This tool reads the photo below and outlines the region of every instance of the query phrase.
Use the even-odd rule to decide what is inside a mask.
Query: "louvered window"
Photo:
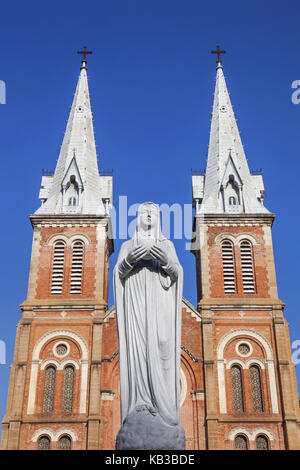
[[[64,378],[63,399],[63,404],[62,408],[63,412],[72,412],[73,393],[74,379],[74,368],[71,366],[67,366],[64,371]]]
[[[233,247],[232,243],[227,240],[222,243],[222,256],[223,266],[224,286],[224,290],[225,294],[236,294],[235,269],[234,256]]]
[[[243,289],[245,294],[254,294],[255,292],[254,276],[253,261],[252,244],[246,240],[241,242],[240,246],[241,254],[242,280],[243,278]]]
[[[52,274],[52,278],[51,295],[58,295],[62,293],[63,281],[64,268],[65,246],[64,242],[60,241],[55,243],[54,250],[53,265]]]
[[[43,404],[43,413],[52,413],[53,409],[54,399],[55,381],[56,371],[55,367],[51,366],[50,366],[46,369],[45,374],[44,399]]]
[[[233,399],[234,411],[236,412],[240,412],[240,413],[244,412],[243,388],[242,377],[242,372],[239,366],[234,366],[231,368],[232,380],[232,389]]]
[[[81,294],[82,284],[83,259],[84,248],[84,244],[80,241],[73,243],[72,258],[71,283],[70,290],[71,294]]]

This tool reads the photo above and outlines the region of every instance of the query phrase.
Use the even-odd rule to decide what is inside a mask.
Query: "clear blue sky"
[[[32,229],[28,218],[39,206],[38,195],[42,168],[54,169],[79,72],[80,59],[75,52],[85,44],[94,51],[87,64],[97,144],[101,170],[114,168],[114,197],[127,194],[129,204],[151,200],[157,203],[191,203],[190,168],[201,169],[205,167],[215,76],[215,57],[209,53],[218,44],[227,51],[224,61],[224,70],[249,164],[254,169],[262,167],[266,191],[265,203],[268,209],[277,214],[273,230],[274,247],[280,298],[287,304],[285,314],[290,324],[291,341],[300,339],[299,296],[300,266],[298,241],[299,225],[299,137],[300,107],[291,103],[291,83],[300,78],[300,33],[299,24],[300,4],[298,0],[244,2],[233,0],[211,2],[196,0],[100,0],[43,2],[28,0],[24,2],[4,2],[1,7],[0,49],[1,53],[0,80],[5,81],[7,88],[7,104],[0,106],[1,142],[1,271],[1,309],[0,338],[7,344],[7,365],[0,365],[0,417],[4,416],[9,376],[9,365],[12,361],[16,328],[20,315],[19,305],[26,296],[32,237]],[[193,255],[184,249],[185,241],[176,241],[176,248],[185,273],[184,295],[192,304],[196,303],[195,266]],[[300,383],[300,364],[295,369]],[[111,259],[112,268],[116,260],[116,252]],[[121,243],[116,240],[115,247],[117,253]]]

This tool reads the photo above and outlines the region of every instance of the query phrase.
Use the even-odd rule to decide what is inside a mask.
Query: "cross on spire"
[[[86,57],[87,54],[92,54],[92,51],[88,51],[87,48],[87,46],[83,46],[83,50],[81,51],[77,51],[78,54],[83,54],[83,57],[82,62],[83,66],[80,68],[86,68],[84,64],[88,63],[87,62]]]
[[[222,62],[221,57],[220,59],[220,54],[224,54],[227,52],[224,50],[220,50],[220,46],[219,45],[215,46],[217,47],[217,50],[213,51],[210,52],[212,53],[216,53],[218,56],[218,58],[216,62],[217,64],[221,64]]]

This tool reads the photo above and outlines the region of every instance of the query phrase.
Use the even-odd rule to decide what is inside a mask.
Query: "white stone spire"
[[[55,171],[53,176],[43,176],[39,198],[42,200],[42,205],[35,214],[88,214],[92,215],[103,214],[107,211],[107,203],[111,203],[112,189],[112,178],[99,175],[93,125],[93,120],[90,103],[87,75],[86,61],[84,57],[65,133]]]
[[[241,140],[226,84],[220,59],[217,63],[217,74],[208,150],[207,165],[205,175],[193,175],[193,198],[196,203],[197,210],[203,213],[266,213],[270,212],[263,206],[263,181],[261,175],[251,175]]]

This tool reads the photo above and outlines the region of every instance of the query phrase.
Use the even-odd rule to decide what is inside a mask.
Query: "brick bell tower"
[[[275,216],[263,206],[263,182],[261,174],[252,174],[249,169],[226,85],[218,46],[217,73],[206,170],[205,175],[197,174],[192,175],[193,199],[196,210],[194,221],[195,242],[192,250],[196,259],[198,296],[198,307],[202,320],[205,402],[205,429],[208,449],[300,449],[300,419],[298,394],[294,366],[292,362],[288,326],[283,314],[284,304],[278,297],[272,243],[271,229]]]
[[[102,330],[103,317],[107,307],[109,257],[113,250],[111,231],[111,222],[108,210],[112,200],[112,176],[99,175],[88,86],[85,48],[77,86],[60,153],[54,174],[42,176],[40,195],[42,205],[30,218],[33,228],[33,241],[27,300],[21,305],[22,317],[18,324],[14,356],[11,371],[6,414],[3,421],[1,449],[99,449],[100,431],[100,397]]]

